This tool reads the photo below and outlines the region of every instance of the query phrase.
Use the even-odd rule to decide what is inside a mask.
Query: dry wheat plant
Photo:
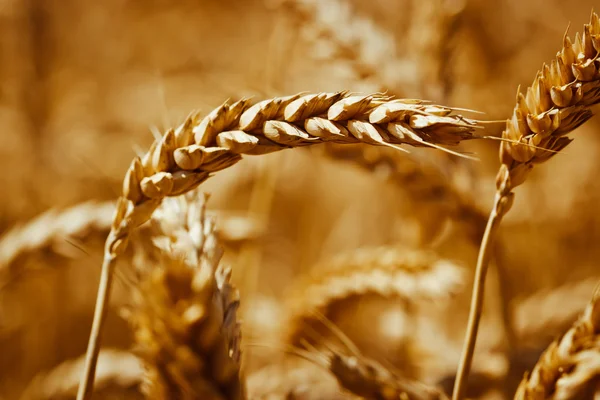
[[[0,0],[0,97],[2,192],[0,199],[0,399],[370,399],[374,400],[469,399],[600,399],[600,293],[597,260],[600,254],[599,122],[592,116],[600,95],[600,20],[590,0],[496,0],[288,0],[64,1],[56,7],[40,0]]]

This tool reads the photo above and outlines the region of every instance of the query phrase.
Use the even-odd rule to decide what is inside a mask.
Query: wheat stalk
[[[286,310],[288,331],[285,342],[297,346],[303,338],[306,327],[330,315],[330,311],[334,306],[354,298],[371,294],[387,298],[392,297],[400,297],[412,302],[443,299],[453,295],[460,289],[464,280],[464,272],[461,268],[449,261],[440,259],[431,253],[404,248],[392,247],[377,247],[360,249],[337,257],[314,267],[311,274],[298,282],[290,291]]]
[[[81,372],[84,366],[85,355],[74,359],[63,362],[49,371],[36,375],[31,381],[23,392],[20,398],[24,400],[74,398],[76,394]],[[97,377],[98,389],[110,386],[125,388],[136,386],[142,382],[143,369],[139,359],[130,353],[119,350],[104,349],[99,355]]]
[[[584,392],[590,388],[594,389],[600,375],[600,308],[599,293],[596,293],[582,315],[562,337],[551,344],[542,355],[529,375],[525,377],[519,386],[515,396],[516,400],[569,399],[575,399],[582,398]]]
[[[544,65],[525,95],[518,93],[516,107],[502,134],[505,140],[500,146],[500,158],[501,164],[496,183],[496,193],[494,203],[482,241],[476,268],[476,273],[466,337],[453,395],[453,400],[460,400],[463,396],[475,346],[480,316],[482,311],[484,286],[493,240],[503,216],[510,210],[514,197],[513,190],[525,181],[528,174],[535,164],[543,163],[566,147],[572,141],[565,136],[592,117],[591,106],[600,102],[600,61],[596,59],[600,48],[600,21],[596,13],[592,13],[590,24],[584,25],[583,35],[576,34],[574,42],[565,34],[563,47],[549,66]]]
[[[240,328],[236,320],[236,311],[239,305],[237,290],[229,282],[231,271],[219,266],[222,252],[215,234],[214,221],[205,216],[204,204],[193,197],[186,198],[182,197],[165,201],[152,218],[161,227],[162,235],[154,238],[155,244],[163,250],[157,265],[138,264],[141,277],[133,304],[126,314],[134,329],[136,348],[145,365],[146,379],[144,390],[149,398],[174,399],[202,398],[215,399],[240,399],[245,397],[243,382],[240,377]]]
[[[118,201],[111,230],[106,241],[105,253],[88,350],[89,357],[78,396],[79,400],[88,399],[93,385],[94,367],[99,346],[101,329],[109,296],[116,257],[125,250],[131,231],[149,219],[164,197],[181,195],[196,187],[214,172],[224,169],[238,162],[243,154],[263,154],[284,149],[326,142],[351,143],[364,143],[394,147],[400,144],[419,146],[451,145],[473,138],[477,122],[454,114],[452,109],[428,104],[415,100],[392,100],[380,95],[351,96],[345,92],[290,96],[266,100],[251,106],[249,100],[241,100],[231,104],[225,103],[200,120],[196,114],[192,115],[179,127],[166,132],[141,159],[136,157],[131,164],[123,184],[123,195]]]

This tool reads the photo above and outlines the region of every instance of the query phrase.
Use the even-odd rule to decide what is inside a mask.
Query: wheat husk
[[[133,303],[125,314],[133,326],[137,352],[143,361],[146,371],[144,390],[148,398],[175,399],[205,398],[210,399],[244,399],[244,386],[240,374],[240,328],[235,315],[239,304],[237,291],[230,282],[230,270],[219,265],[222,251],[216,237],[214,221],[205,215],[203,203],[194,197],[186,198],[182,197],[165,201],[152,220],[161,228],[162,235],[154,238],[155,243],[163,252],[154,266],[142,257],[136,260],[140,277]]]

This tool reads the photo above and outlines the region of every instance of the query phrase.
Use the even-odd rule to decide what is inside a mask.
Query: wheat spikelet
[[[584,397],[585,392],[589,397],[589,389],[595,390],[600,376],[600,308],[599,293],[596,293],[593,299],[579,319],[574,324],[562,337],[551,344],[542,355],[530,374],[520,384],[514,399],[576,399]]]
[[[394,146],[404,144],[416,146],[457,144],[461,141],[473,138],[477,122],[453,114],[453,109],[423,103],[417,100],[392,100],[380,95],[351,96],[345,92],[337,92],[285,97],[266,100],[251,106],[249,101],[241,100],[231,104],[225,103],[200,120],[197,115],[191,115],[179,128],[168,130],[161,139],[154,142],[149,152],[141,158],[135,158],[126,174],[123,185],[123,196],[119,199],[110,232],[107,239],[95,313],[89,345],[89,362],[85,374],[86,378],[80,387],[79,399],[89,398],[93,377],[93,366],[99,343],[104,312],[109,296],[116,257],[125,251],[132,230],[148,220],[164,197],[181,195],[195,188],[213,173],[237,163],[243,154],[263,154],[284,149],[326,142],[353,143]]]
[[[288,316],[286,342],[297,346],[304,335],[305,327],[320,320],[316,315],[328,316],[330,310],[337,304],[357,297],[372,294],[383,297],[400,297],[411,301],[443,299],[457,292],[462,285],[464,278],[463,270],[448,260],[440,260],[432,254],[420,251],[393,247],[379,247],[362,249],[342,255],[314,268],[311,275],[297,283],[296,288],[291,290],[286,312]]]
[[[155,214],[154,220],[161,228],[163,235],[154,239],[156,245],[164,251],[158,265],[139,265],[141,276],[133,305],[126,313],[134,328],[136,345],[147,371],[144,390],[150,398],[173,399],[205,398],[210,399],[239,399],[244,397],[244,388],[239,374],[240,352],[239,347],[240,329],[236,319],[236,312],[239,302],[236,289],[229,283],[230,271],[218,265],[222,252],[215,234],[214,221],[204,215],[204,205],[192,198],[182,198],[166,200]]]
[[[514,200],[513,189],[525,182],[528,174],[535,164],[543,163],[566,147],[573,140],[565,136],[592,117],[591,106],[600,102],[600,62],[597,57],[600,46],[600,20],[597,14],[592,12],[590,24],[584,25],[583,35],[576,34],[574,42],[565,34],[562,48],[550,65],[544,65],[525,95],[518,93],[516,106],[511,119],[507,121],[500,149],[500,158],[501,164],[496,180],[496,191],[494,203],[482,241],[476,269],[475,281],[464,349],[459,367],[453,400],[462,399],[476,342],[478,327],[483,305],[484,286],[490,255],[490,248],[503,217],[510,209]]]
[[[84,363],[84,355],[76,359],[65,361],[48,372],[41,373],[35,376],[19,398],[23,400],[70,399],[75,397],[80,376]],[[105,387],[113,386],[125,389],[138,386],[142,382],[143,370],[140,361],[133,354],[118,350],[104,349],[100,354],[98,362],[96,391],[100,392]]]

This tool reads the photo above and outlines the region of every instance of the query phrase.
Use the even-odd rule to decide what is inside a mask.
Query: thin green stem
[[[102,327],[107,313],[111,287],[113,279],[116,260],[115,256],[106,250],[103,262],[92,326],[87,349],[83,375],[81,378],[76,400],[90,400],[93,390],[96,368],[101,342]]]
[[[500,213],[500,209],[503,196],[497,192],[495,199],[483,236],[478,257],[476,268],[467,329],[462,353],[453,392],[452,400],[463,400],[466,391],[467,381],[471,366],[476,342],[479,324],[482,312],[484,297],[485,281],[491,253],[492,246],[495,236],[503,215]]]

